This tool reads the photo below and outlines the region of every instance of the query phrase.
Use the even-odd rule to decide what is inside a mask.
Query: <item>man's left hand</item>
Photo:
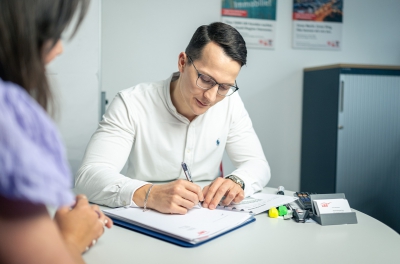
[[[240,185],[236,183],[229,179],[217,178],[209,185],[203,188],[203,194],[205,198],[203,203],[203,207],[208,208],[212,210],[216,208],[216,206],[220,203],[221,199],[225,196],[225,198],[222,202],[223,205],[228,205],[232,202],[237,203],[241,202],[244,198],[244,192]]]

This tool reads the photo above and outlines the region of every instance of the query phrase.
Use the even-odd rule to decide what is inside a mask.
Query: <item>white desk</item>
[[[213,263],[280,263],[284,264],[295,263],[319,263],[323,264],[336,263],[398,263],[400,256],[400,235],[390,228],[377,220],[356,210],[358,224],[349,225],[321,226],[317,224],[311,224],[297,223],[293,220],[270,219],[265,212],[256,216],[256,221],[207,243],[194,248],[184,248],[115,225],[111,230],[106,230],[105,234],[100,238],[97,244],[84,255],[84,260],[88,263],[177,263],[191,264],[198,263],[204,264]],[[266,187],[263,192],[268,193],[276,193],[276,189]],[[285,195],[294,193],[286,191]],[[205,182],[198,185],[204,186]]]

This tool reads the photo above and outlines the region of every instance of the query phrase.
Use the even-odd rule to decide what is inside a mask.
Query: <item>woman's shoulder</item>
[[[53,122],[46,113],[29,95],[26,91],[17,85],[9,82],[5,82],[0,79],[0,176],[0,194],[11,199],[27,200],[33,202],[58,206],[67,204],[72,201],[72,195],[69,190],[72,182],[70,172],[65,157],[64,149],[56,128]]]
[[[5,82],[0,79],[0,114],[2,117],[0,120],[2,126],[0,128],[5,135],[11,136],[13,137],[8,139],[13,141],[13,139],[19,136],[23,136],[35,142],[47,143],[47,136],[51,135],[57,137],[56,127],[50,118],[41,106],[23,89],[17,85],[10,82]],[[53,145],[52,148],[58,148],[58,145]],[[42,147],[50,147],[45,145]]]
[[[18,116],[18,120],[14,120],[21,125],[34,126],[32,121],[44,123],[48,125],[52,126],[51,121],[47,114],[41,106],[23,89],[19,86],[15,84],[10,82],[6,82],[0,79],[0,105],[5,112],[10,115]]]

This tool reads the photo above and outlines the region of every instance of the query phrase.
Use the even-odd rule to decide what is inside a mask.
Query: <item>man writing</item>
[[[86,194],[90,201],[114,207],[127,205],[151,208],[163,213],[184,214],[201,200],[204,208],[215,209],[223,197],[222,204],[238,203],[245,197],[261,190],[270,179],[270,170],[257,136],[254,131],[250,118],[237,91],[238,87],[236,79],[242,66],[246,64],[247,51],[244,40],[238,31],[229,25],[217,22],[197,29],[185,51],[178,55],[178,72],[174,73],[166,80],[150,83],[143,83],[119,92],[109,107],[88,145],[82,165],[76,176],[75,182],[77,190]],[[224,178],[219,177],[219,166],[223,156],[225,149],[237,169]],[[193,181],[214,180],[202,190],[199,186],[186,180],[181,167],[182,160],[190,167]],[[128,164],[127,177],[119,173],[127,160]],[[169,183],[153,185],[148,182],[169,181]]]

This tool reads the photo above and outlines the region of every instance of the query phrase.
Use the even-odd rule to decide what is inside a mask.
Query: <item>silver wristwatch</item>
[[[245,186],[245,184],[243,180],[238,177],[234,175],[229,175],[231,176],[226,177],[226,179],[230,179],[231,180],[237,184],[241,186],[240,187],[244,190]]]

